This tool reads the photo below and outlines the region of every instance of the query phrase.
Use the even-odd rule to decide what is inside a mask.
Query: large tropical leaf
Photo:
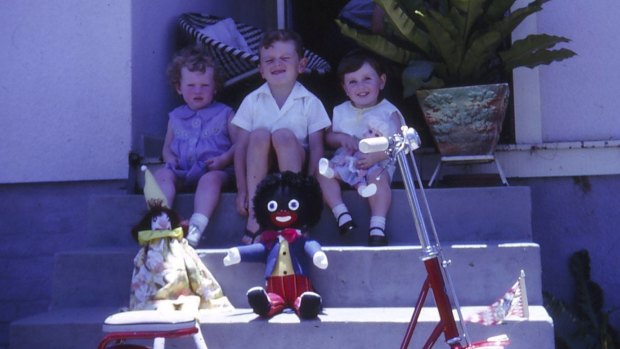
[[[479,78],[484,74],[486,70],[481,68],[488,63],[491,57],[495,54],[496,50],[502,39],[500,33],[492,31],[485,33],[477,39],[472,42],[464,56],[459,74],[459,80],[466,82],[476,83]]]
[[[516,0],[492,0],[488,5],[488,7],[484,15],[484,19],[487,23],[491,23],[496,22],[504,18],[509,11]]]
[[[337,19],[336,22],[340,27],[342,34],[355,40],[359,45],[376,53],[388,59],[400,64],[405,65],[410,61],[416,59],[424,59],[423,55],[419,53],[406,49],[401,46],[395,44],[380,35],[368,34],[363,33],[349,26],[345,23]]]
[[[432,46],[429,41],[428,35],[423,31],[418,29],[416,24],[410,15],[400,6],[397,0],[375,0],[375,3],[379,5],[384,11],[386,16],[394,27],[403,38],[408,41],[427,55],[430,55],[432,50]]]
[[[500,21],[494,23],[490,25],[488,29],[493,31],[497,31],[501,33],[503,38],[508,38],[516,27],[525,19],[534,13],[542,10],[542,7],[539,1],[534,1],[527,6],[516,10],[512,12],[507,15]]]
[[[452,0],[452,5],[462,13],[464,14],[465,20],[465,25],[461,34],[463,38],[467,38],[472,28],[478,20],[480,16],[484,13],[484,7],[487,0]]]
[[[427,29],[432,42],[440,57],[436,57],[444,62],[449,73],[450,74],[457,74],[460,61],[460,57],[458,57],[458,49],[457,44],[450,34],[436,19],[442,17],[435,11],[431,11],[434,15],[419,14],[420,21],[424,24]]]
[[[557,44],[564,42],[569,42],[570,40],[564,37],[545,34],[532,34],[523,39],[515,41],[510,49],[499,54],[503,62],[505,71],[510,71],[517,67],[525,66],[531,68],[543,64],[549,64],[555,61],[560,61],[577,55],[574,51],[564,48],[557,50],[548,50]]]

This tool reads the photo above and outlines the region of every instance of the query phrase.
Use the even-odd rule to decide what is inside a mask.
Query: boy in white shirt
[[[266,82],[244,98],[232,121],[239,129],[234,161],[237,185],[236,207],[240,214],[248,216],[243,242],[251,243],[260,232],[250,203],[254,195],[257,185],[268,173],[273,168],[281,171],[306,172],[310,175],[314,175],[319,161],[323,154],[323,144],[324,130],[332,124],[321,101],[296,80],[304,70],[307,62],[303,55],[302,41],[298,34],[283,30],[277,30],[265,34],[261,42],[260,51],[259,71]]]

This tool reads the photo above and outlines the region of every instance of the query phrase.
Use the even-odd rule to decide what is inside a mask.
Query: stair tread
[[[409,323],[414,307],[325,307],[319,316],[319,320],[323,323],[340,322],[388,322]],[[81,307],[79,308],[69,308],[55,309],[30,316],[13,322],[11,326],[20,326],[62,324],[91,324],[102,325],[106,317],[122,310],[116,307]],[[199,310],[199,319],[201,324],[220,323],[249,323],[260,318],[249,308],[237,308],[227,311]],[[541,322],[549,322],[551,319],[543,306],[535,305],[530,305],[528,321]],[[290,323],[311,322],[314,320],[301,320],[290,310],[264,321],[270,323]],[[420,321],[436,322],[440,319],[435,307],[424,306],[421,312]],[[462,306],[461,310],[465,319],[468,315],[486,309],[489,305],[478,305],[476,306]],[[506,320],[506,322],[517,322],[521,320]]]
[[[442,242],[532,241],[531,220],[531,201],[529,187],[506,187],[429,189],[425,191],[439,238]],[[139,195],[99,195],[91,197],[89,201],[88,234],[85,238],[88,246],[132,246],[134,243],[129,234],[130,227],[138,222],[145,210],[144,196]],[[343,198],[359,228],[351,234],[344,236],[338,234],[336,222],[329,209],[325,207],[318,225],[311,230],[311,235],[324,245],[366,245],[369,211],[367,202],[358,196],[356,192],[348,190],[343,192]],[[199,246],[227,247],[240,241],[245,227],[245,219],[235,211],[235,193],[223,193]],[[392,245],[407,245],[420,243],[419,242],[405,189],[393,189],[392,204],[387,217],[386,231]],[[175,207],[180,214],[187,219],[192,213],[194,194],[179,194],[175,201]],[[109,210],[101,210],[100,207],[115,207],[114,220],[109,220]]]
[[[313,285],[323,297],[325,306],[404,306],[413,302],[427,274],[421,259],[421,246],[354,247],[348,246],[328,246],[323,248],[330,261],[327,270],[311,269]],[[539,247],[536,243],[513,243],[509,244],[463,244],[442,246],[444,258],[451,261],[449,269],[461,305],[492,303],[504,293],[519,277],[520,271],[524,269],[530,304],[542,304]],[[138,250],[134,248],[100,248],[59,253],[56,259],[56,269],[54,278],[53,307],[93,306],[100,305],[122,306],[128,303],[133,258]],[[218,281],[233,304],[239,306],[246,305],[245,292],[251,287],[263,285],[264,263],[242,263],[225,268],[222,262],[226,249],[198,249],[198,254]],[[97,280],[107,280],[103,284]]]
[[[324,349],[349,347],[362,348],[397,347],[401,342],[414,309],[410,307],[342,308],[326,307],[317,320],[301,320],[293,313],[284,313],[267,320],[261,319],[248,308],[239,308],[229,312],[200,311],[199,316],[202,332],[209,348],[276,347],[294,346],[301,349],[320,348]],[[105,318],[118,310],[113,308],[99,308],[62,309],[36,315],[11,323],[12,348],[21,349],[38,347],[70,349],[93,347],[103,338],[102,326]],[[529,306],[530,316],[526,321],[508,320],[501,325],[487,326],[467,322],[469,337],[472,343],[493,336],[507,334],[511,341],[510,349],[554,349],[552,320],[542,306]],[[424,307],[421,312],[410,347],[419,348],[438,322],[438,311],[432,307]],[[189,337],[166,340],[166,349],[190,348],[194,345]],[[464,317],[485,307],[461,307]],[[440,349],[445,347],[441,337],[433,348]],[[151,345],[152,341],[138,341],[137,343]]]

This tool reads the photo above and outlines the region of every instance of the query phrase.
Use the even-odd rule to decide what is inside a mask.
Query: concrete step
[[[201,329],[209,349],[250,348],[296,348],[300,349],[363,348],[396,348],[400,346],[414,309],[410,307],[384,308],[325,308],[317,320],[300,321],[296,315],[288,313],[278,315],[268,320],[257,318],[250,309],[240,308],[228,313],[200,312]],[[61,309],[16,321],[11,324],[11,349],[45,348],[50,349],[73,349],[94,348],[103,336],[101,328],[105,318],[118,310],[109,308]],[[503,325],[489,326],[467,323],[470,343],[505,333],[511,339],[510,349],[554,349],[554,342],[552,321],[542,306],[531,306],[529,321],[506,321]],[[425,307],[422,311],[409,348],[421,348],[440,318],[435,308]],[[166,349],[193,348],[193,343],[186,338],[166,340]],[[461,307],[464,317],[482,308],[476,307]],[[449,348],[442,335],[433,348]]]
[[[517,242],[532,241],[531,220],[531,200],[529,187],[509,187],[451,188],[425,190],[429,205],[441,243],[452,242],[470,243],[501,242]],[[101,195],[92,197],[89,203],[88,234],[84,237],[86,245],[94,247],[111,246],[136,246],[129,233],[132,226],[137,223],[146,210],[143,195]],[[367,242],[367,235],[369,212],[366,202],[354,192],[348,190],[342,195],[359,227],[355,232],[343,237],[338,234],[335,220],[328,209],[324,210],[320,223],[312,229],[313,237],[326,246],[365,246]],[[230,247],[240,241],[246,220],[235,211],[235,193],[224,193],[199,246],[206,248],[219,248]],[[394,189],[392,206],[387,219],[387,233],[391,245],[415,245],[419,243],[405,189]],[[192,212],[194,195],[182,194],[176,198],[175,207],[183,217],[188,218]],[[419,190],[417,196],[422,198]]]
[[[325,270],[313,268],[312,279],[316,289],[323,297],[324,305],[328,307],[404,307],[414,305],[427,274],[421,261],[421,250],[419,246],[365,247],[332,247],[324,247],[329,260],[329,267]],[[521,270],[525,271],[529,303],[535,305],[542,305],[541,274],[539,246],[533,243],[487,244],[489,245],[455,245],[443,246],[444,259],[452,261],[448,269],[456,289],[457,296],[462,306],[490,305],[505,293],[516,281]],[[53,278],[52,308],[107,306],[127,307],[133,262],[137,249],[94,249],[61,253],[56,256],[55,274]],[[216,278],[235,307],[247,307],[246,291],[251,287],[264,285],[264,263],[244,263],[224,268],[222,261],[226,250],[215,250],[198,250],[202,259]]]

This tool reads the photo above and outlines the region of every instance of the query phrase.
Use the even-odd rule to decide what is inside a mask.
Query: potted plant
[[[576,53],[567,48],[553,49],[557,44],[570,42],[566,37],[543,34],[533,34],[509,44],[511,33],[527,17],[541,10],[544,0],[534,0],[524,7],[512,9],[516,0],[373,0],[384,11],[389,33],[379,35],[356,29],[341,21],[337,20],[343,34],[353,39],[362,46],[404,66],[402,77],[404,98],[416,95],[421,106],[427,123],[442,156],[492,154],[499,138],[508,100],[508,76],[515,67],[534,67],[573,57]],[[484,141],[488,144],[471,144],[470,141]],[[433,92],[429,89],[440,89]]]

